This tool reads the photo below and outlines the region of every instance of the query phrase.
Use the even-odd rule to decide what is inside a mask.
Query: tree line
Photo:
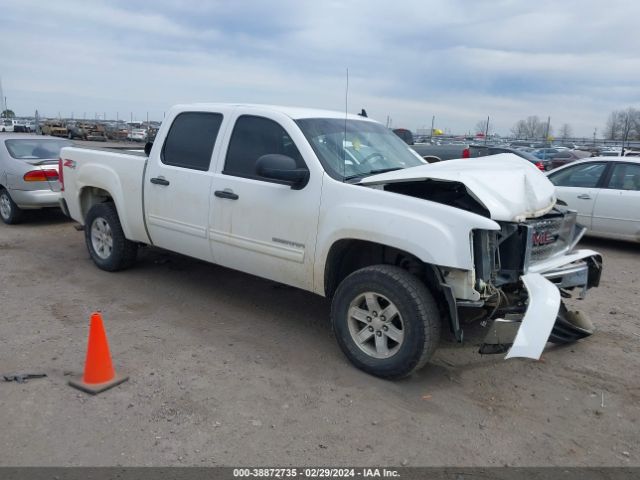
[[[631,140],[640,140],[640,111],[630,107],[625,110],[616,110],[611,112],[607,119],[604,132],[604,138],[608,140],[620,140],[624,141]]]
[[[518,120],[511,129],[511,134],[516,138],[539,139],[543,139],[554,136],[554,126],[549,122],[541,120],[537,115],[532,115],[524,119]],[[569,138],[573,136],[573,130],[570,124],[565,123],[560,126],[557,133],[556,138],[565,139]]]

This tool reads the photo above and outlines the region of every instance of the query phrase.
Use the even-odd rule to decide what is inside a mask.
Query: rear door
[[[640,163],[617,162],[613,164],[605,186],[599,193],[594,207],[592,232],[609,236],[615,236],[632,240],[640,240]]]
[[[603,179],[607,164],[604,162],[587,162],[564,168],[549,175],[549,179],[556,187],[556,194],[558,199],[566,203],[570,209],[577,210],[577,215],[578,223],[590,229],[592,228],[592,216],[596,199]]]
[[[212,173],[210,169],[214,155],[214,149],[223,118],[222,113],[204,112],[183,112],[176,115],[168,131],[161,149],[154,149],[148,163],[144,181],[144,209],[149,235],[154,245],[187,255],[212,262],[208,236],[208,226]]]

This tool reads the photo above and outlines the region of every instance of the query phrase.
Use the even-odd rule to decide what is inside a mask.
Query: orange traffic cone
[[[105,330],[103,324],[101,313],[95,312],[91,316],[88,344],[84,373],[82,379],[70,380],[69,385],[91,394],[97,394],[122,383],[128,379],[128,377],[117,376],[113,367]]]

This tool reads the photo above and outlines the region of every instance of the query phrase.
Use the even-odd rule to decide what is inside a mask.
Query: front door
[[[258,175],[256,169],[257,159],[266,154],[281,154],[294,158],[298,168],[307,168],[306,164],[291,135],[277,121],[259,116],[241,115],[236,121],[230,139],[222,172],[214,175],[213,186],[214,190],[210,236],[213,254],[216,263],[276,281],[308,289],[312,288],[313,267],[321,191],[322,175],[312,174],[305,187],[298,190]],[[303,141],[301,132],[297,132],[299,141]]]
[[[176,116],[169,130],[164,144],[149,160],[144,181],[144,203],[146,223],[153,244],[166,249],[212,262],[207,229],[208,227],[212,172],[209,171],[214,147],[222,120],[222,115],[218,113],[200,112],[184,112]]]

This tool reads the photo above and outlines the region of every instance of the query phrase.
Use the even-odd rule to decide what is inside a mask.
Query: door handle
[[[586,194],[581,194],[576,197],[579,199],[591,199],[590,195]]]
[[[171,183],[169,181],[163,178],[157,177],[153,177],[155,178],[151,178],[150,181],[153,185],[154,184],[165,186],[167,186]]]
[[[228,190],[219,190],[214,192],[215,197],[230,199],[232,200],[236,200],[240,197],[232,191]]]

